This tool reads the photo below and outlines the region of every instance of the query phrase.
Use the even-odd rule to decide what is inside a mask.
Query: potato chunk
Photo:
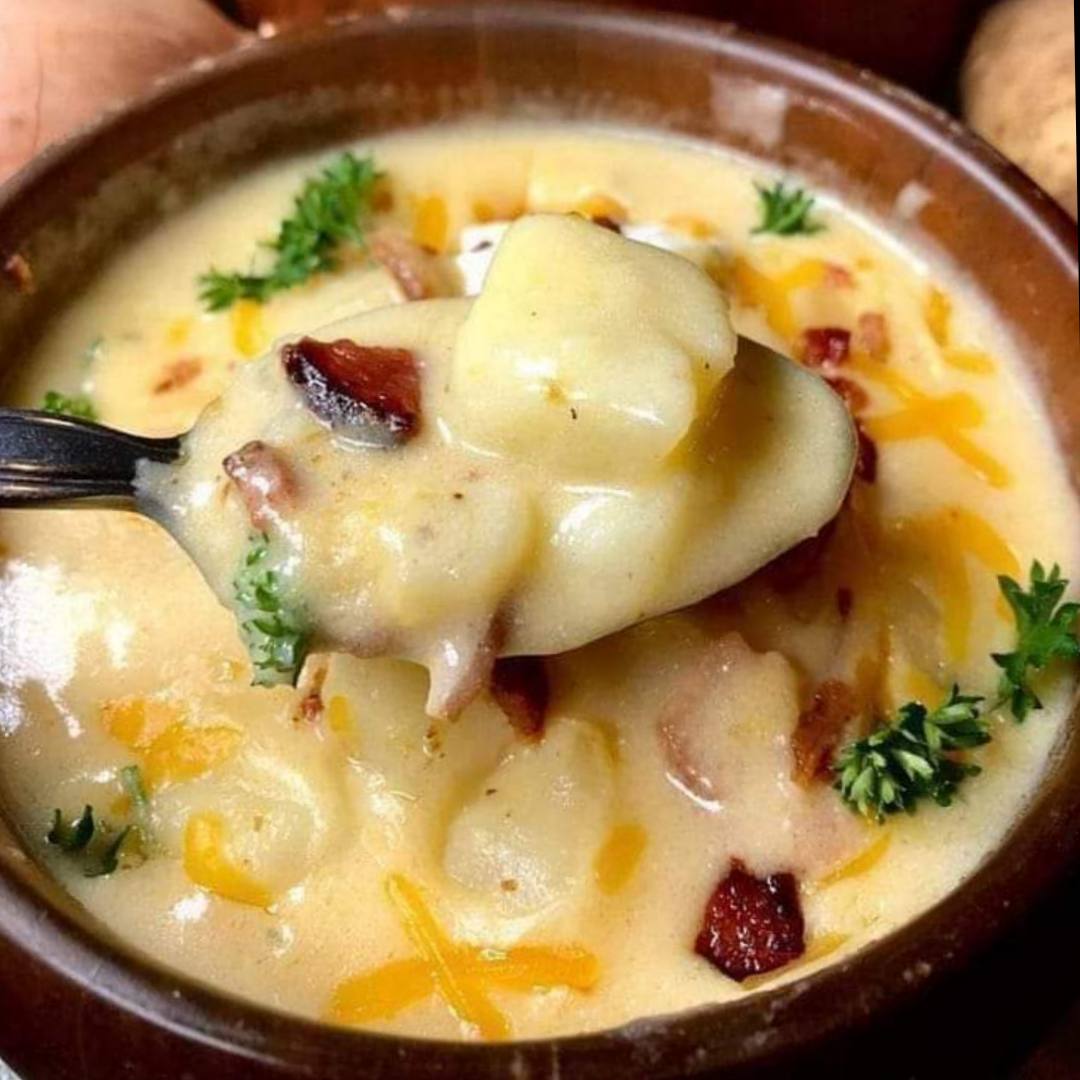
[[[630,241],[575,216],[538,215],[515,222],[501,242],[482,291],[459,334],[451,377],[461,427],[469,440],[506,456],[526,458],[570,476],[623,477],[630,470],[654,470],[671,455],[732,365],[736,345],[724,296],[704,272],[687,260],[651,246]]]

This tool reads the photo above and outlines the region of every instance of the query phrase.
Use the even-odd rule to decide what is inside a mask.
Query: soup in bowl
[[[754,146],[611,110],[538,117],[519,107],[357,136],[244,167],[112,248],[48,322],[6,387],[6,403],[61,412],[147,435],[186,434],[180,463],[142,469],[139,490],[158,521],[116,507],[10,511],[1,516],[4,707],[0,781],[9,818],[29,852],[113,939],[200,984],[310,1021],[422,1039],[474,1042],[560,1039],[707,1006],[741,1007],[855,962],[970,882],[1031,809],[1059,760],[1075,695],[1076,611],[1066,592],[1080,569],[1080,519],[1067,456],[1033,371],[1030,323],[1018,331],[979,276],[918,234],[948,196],[912,177],[896,188],[888,215],[848,184],[776,154],[794,98],[733,76],[713,90],[762,136]]]

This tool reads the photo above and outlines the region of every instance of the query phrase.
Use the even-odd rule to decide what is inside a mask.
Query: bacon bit
[[[395,280],[407,300],[420,300],[449,294],[450,290],[438,258],[435,254],[399,232],[384,227],[369,234],[367,245],[371,256],[387,270]]]
[[[869,356],[878,361],[885,361],[890,353],[891,343],[887,321],[881,312],[863,312],[858,316],[854,341],[856,350]]]
[[[800,713],[791,743],[794,760],[792,779],[805,786],[815,779],[827,780],[830,776],[830,768],[833,754],[847,727],[860,711],[860,700],[852,687],[840,680],[830,678],[819,685],[808,708]]]
[[[855,415],[866,409],[869,404],[869,396],[864,388],[852,380],[842,376],[828,376],[825,380],[830,386],[844,401],[850,412]]]
[[[298,719],[306,723],[313,725],[319,721],[324,709],[323,701],[319,692],[315,691],[307,694],[300,700],[298,708]]]
[[[235,486],[245,505],[250,521],[255,528],[265,530],[277,520],[281,513],[289,509],[295,500],[296,486],[292,472],[277,452],[262,441],[256,440],[248,443],[223,459],[223,469]]]
[[[155,384],[152,391],[155,395],[169,392],[184,387],[196,378],[202,372],[202,361],[193,357],[184,357],[175,361],[166,367],[159,382]]]
[[[7,258],[3,264],[3,273],[20,294],[27,295],[32,294],[35,290],[35,280],[32,268],[28,260],[20,253],[14,253]]]
[[[839,366],[847,362],[850,354],[851,333],[845,329],[833,327],[807,329],[803,331],[800,343],[800,357],[803,363],[809,367],[818,368]]]
[[[855,283],[853,274],[845,267],[834,263],[826,263],[825,270],[824,283],[828,286],[836,288],[853,288]]]
[[[707,904],[702,928],[695,942],[695,952],[710,962],[726,975],[736,981],[775,970],[799,958],[805,951],[804,923],[795,876],[789,873],[774,874],[762,879],[750,874],[740,860],[732,859],[728,875],[718,883]]]
[[[546,667],[542,657],[520,656],[499,659],[495,661],[491,679],[491,692],[495,701],[508,718],[512,727],[520,734],[530,738],[539,736],[542,732],[550,698],[550,687]]]
[[[878,453],[876,444],[866,432],[862,424],[856,421],[857,451],[855,467],[855,476],[866,483],[875,483],[877,476]]]
[[[836,598],[836,604],[838,613],[842,619],[846,619],[850,614],[854,604],[854,596],[852,590],[846,586],[842,586],[837,589]]]
[[[591,221],[595,224],[614,233],[621,235],[622,231],[620,224],[613,218],[603,214],[592,215]]]
[[[818,534],[799,543],[768,563],[759,573],[772,588],[781,593],[792,592],[816,574],[836,529],[835,518],[822,527]]]
[[[396,444],[406,441],[418,432],[420,413],[420,381],[419,366],[413,353],[406,349],[358,345],[347,338],[325,343],[306,337],[282,348],[282,360],[289,378],[302,392],[311,411],[333,428],[356,429],[356,433],[379,442]]]

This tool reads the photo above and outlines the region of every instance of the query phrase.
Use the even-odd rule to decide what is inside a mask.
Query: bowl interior
[[[0,281],[0,371],[12,371],[43,325],[110,252],[167,212],[256,161],[345,138],[474,116],[570,119],[644,126],[707,140],[791,169],[959,267],[1015,335],[1049,407],[1075,486],[1080,487],[1080,352],[1075,229],[1046,196],[961,127],[902,91],[834,62],[713,24],[561,7],[507,6],[503,8],[438,8],[350,22],[244,50],[188,73],[40,160],[0,192],[0,262],[17,252],[30,261],[36,286],[30,293]],[[330,1029],[227,998],[133,955],[86,915],[25,853],[15,832],[0,822],[0,962],[20,976],[0,981],[0,1046],[29,1075],[114,1077],[121,1059],[143,1075],[353,1077],[361,1060],[371,1075],[478,1076],[684,1076],[775,1059],[851,1025],[909,995],[941,968],[956,964],[991,937],[1014,909],[1036,894],[1080,847],[1080,830],[1066,826],[1080,814],[1080,740],[1070,733],[1060,743],[1038,794],[1001,849],[960,890],[909,926],[822,973],[733,1005],[642,1021],[616,1031],[555,1041],[483,1047],[429,1043]],[[110,1051],[73,1056],[68,1025],[55,1022],[77,1008],[84,1040]]]

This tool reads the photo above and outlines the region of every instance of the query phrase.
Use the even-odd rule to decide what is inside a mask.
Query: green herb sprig
[[[43,411],[56,415],[63,415],[93,421],[97,419],[96,410],[90,398],[84,395],[75,395],[69,396],[59,392],[50,390],[45,395],[42,406]]]
[[[309,636],[302,610],[288,599],[286,584],[274,563],[269,538],[264,534],[252,534],[240,571],[234,581],[234,597],[239,623],[253,664],[255,684],[267,686],[295,682],[307,651]]]
[[[992,654],[992,659],[1002,670],[999,691],[1001,702],[1008,704],[1015,718],[1022,723],[1032,711],[1043,707],[1030,682],[1032,674],[1042,670],[1055,658],[1080,660],[1080,642],[1077,637],[1077,622],[1080,615],[1080,604],[1074,602],[1060,603],[1069,582],[1061,577],[1059,567],[1055,564],[1048,574],[1037,560],[1030,570],[1030,589],[1026,592],[1011,576],[998,577],[999,586],[1014,615],[1018,634],[1016,649],[1012,652]]]
[[[273,263],[266,274],[221,272],[213,268],[199,277],[200,300],[209,311],[225,310],[240,299],[250,299],[262,303],[275,293],[305,282],[315,274],[336,269],[336,253],[342,243],[348,241],[362,245],[366,220],[370,215],[378,173],[372,157],[359,158],[347,151],[315,177],[308,179],[295,199],[293,214],[282,222],[277,237],[264,245],[274,252]]]
[[[1045,668],[1053,658],[1080,659],[1077,631],[1080,603],[1060,603],[1068,585],[1056,563],[1048,574],[1038,560],[1032,564],[1028,590],[1007,575],[998,578],[999,586],[1014,613],[1017,629],[1017,647],[1013,652],[991,655],[1003,672],[998,697],[989,707],[981,696],[961,694],[954,684],[948,701],[930,711],[920,702],[905,703],[888,722],[864,738],[848,744],[839,751],[834,765],[835,787],[844,801],[865,818],[879,822],[898,811],[914,812],[920,801],[929,798],[941,806],[949,806],[960,783],[981,770],[957,755],[990,742],[989,716],[1007,704],[1016,722],[1022,722],[1032,710],[1043,707],[1029,682],[1032,674]]]
[[[986,718],[979,713],[980,697],[960,694],[955,684],[947,702],[930,711],[918,701],[904,704],[889,724],[841,749],[835,764],[836,787],[844,800],[865,817],[881,822],[888,814],[913,810],[919,799],[930,798],[940,806],[949,806],[960,781],[980,771],[978,766],[953,759],[950,753],[980,746],[990,741]]]
[[[779,181],[770,188],[756,185],[761,205],[762,221],[752,230],[753,234],[769,233],[782,236],[807,235],[822,231],[825,227],[822,223],[810,219],[810,213],[816,199],[800,188],[787,188],[783,181]]]
[[[118,869],[121,853],[132,831],[131,825],[116,829],[104,820],[95,820],[92,806],[86,805],[80,816],[72,821],[66,821],[61,810],[55,809],[53,813],[52,825],[46,836],[46,841],[68,855],[78,858],[85,877],[109,876]]]

